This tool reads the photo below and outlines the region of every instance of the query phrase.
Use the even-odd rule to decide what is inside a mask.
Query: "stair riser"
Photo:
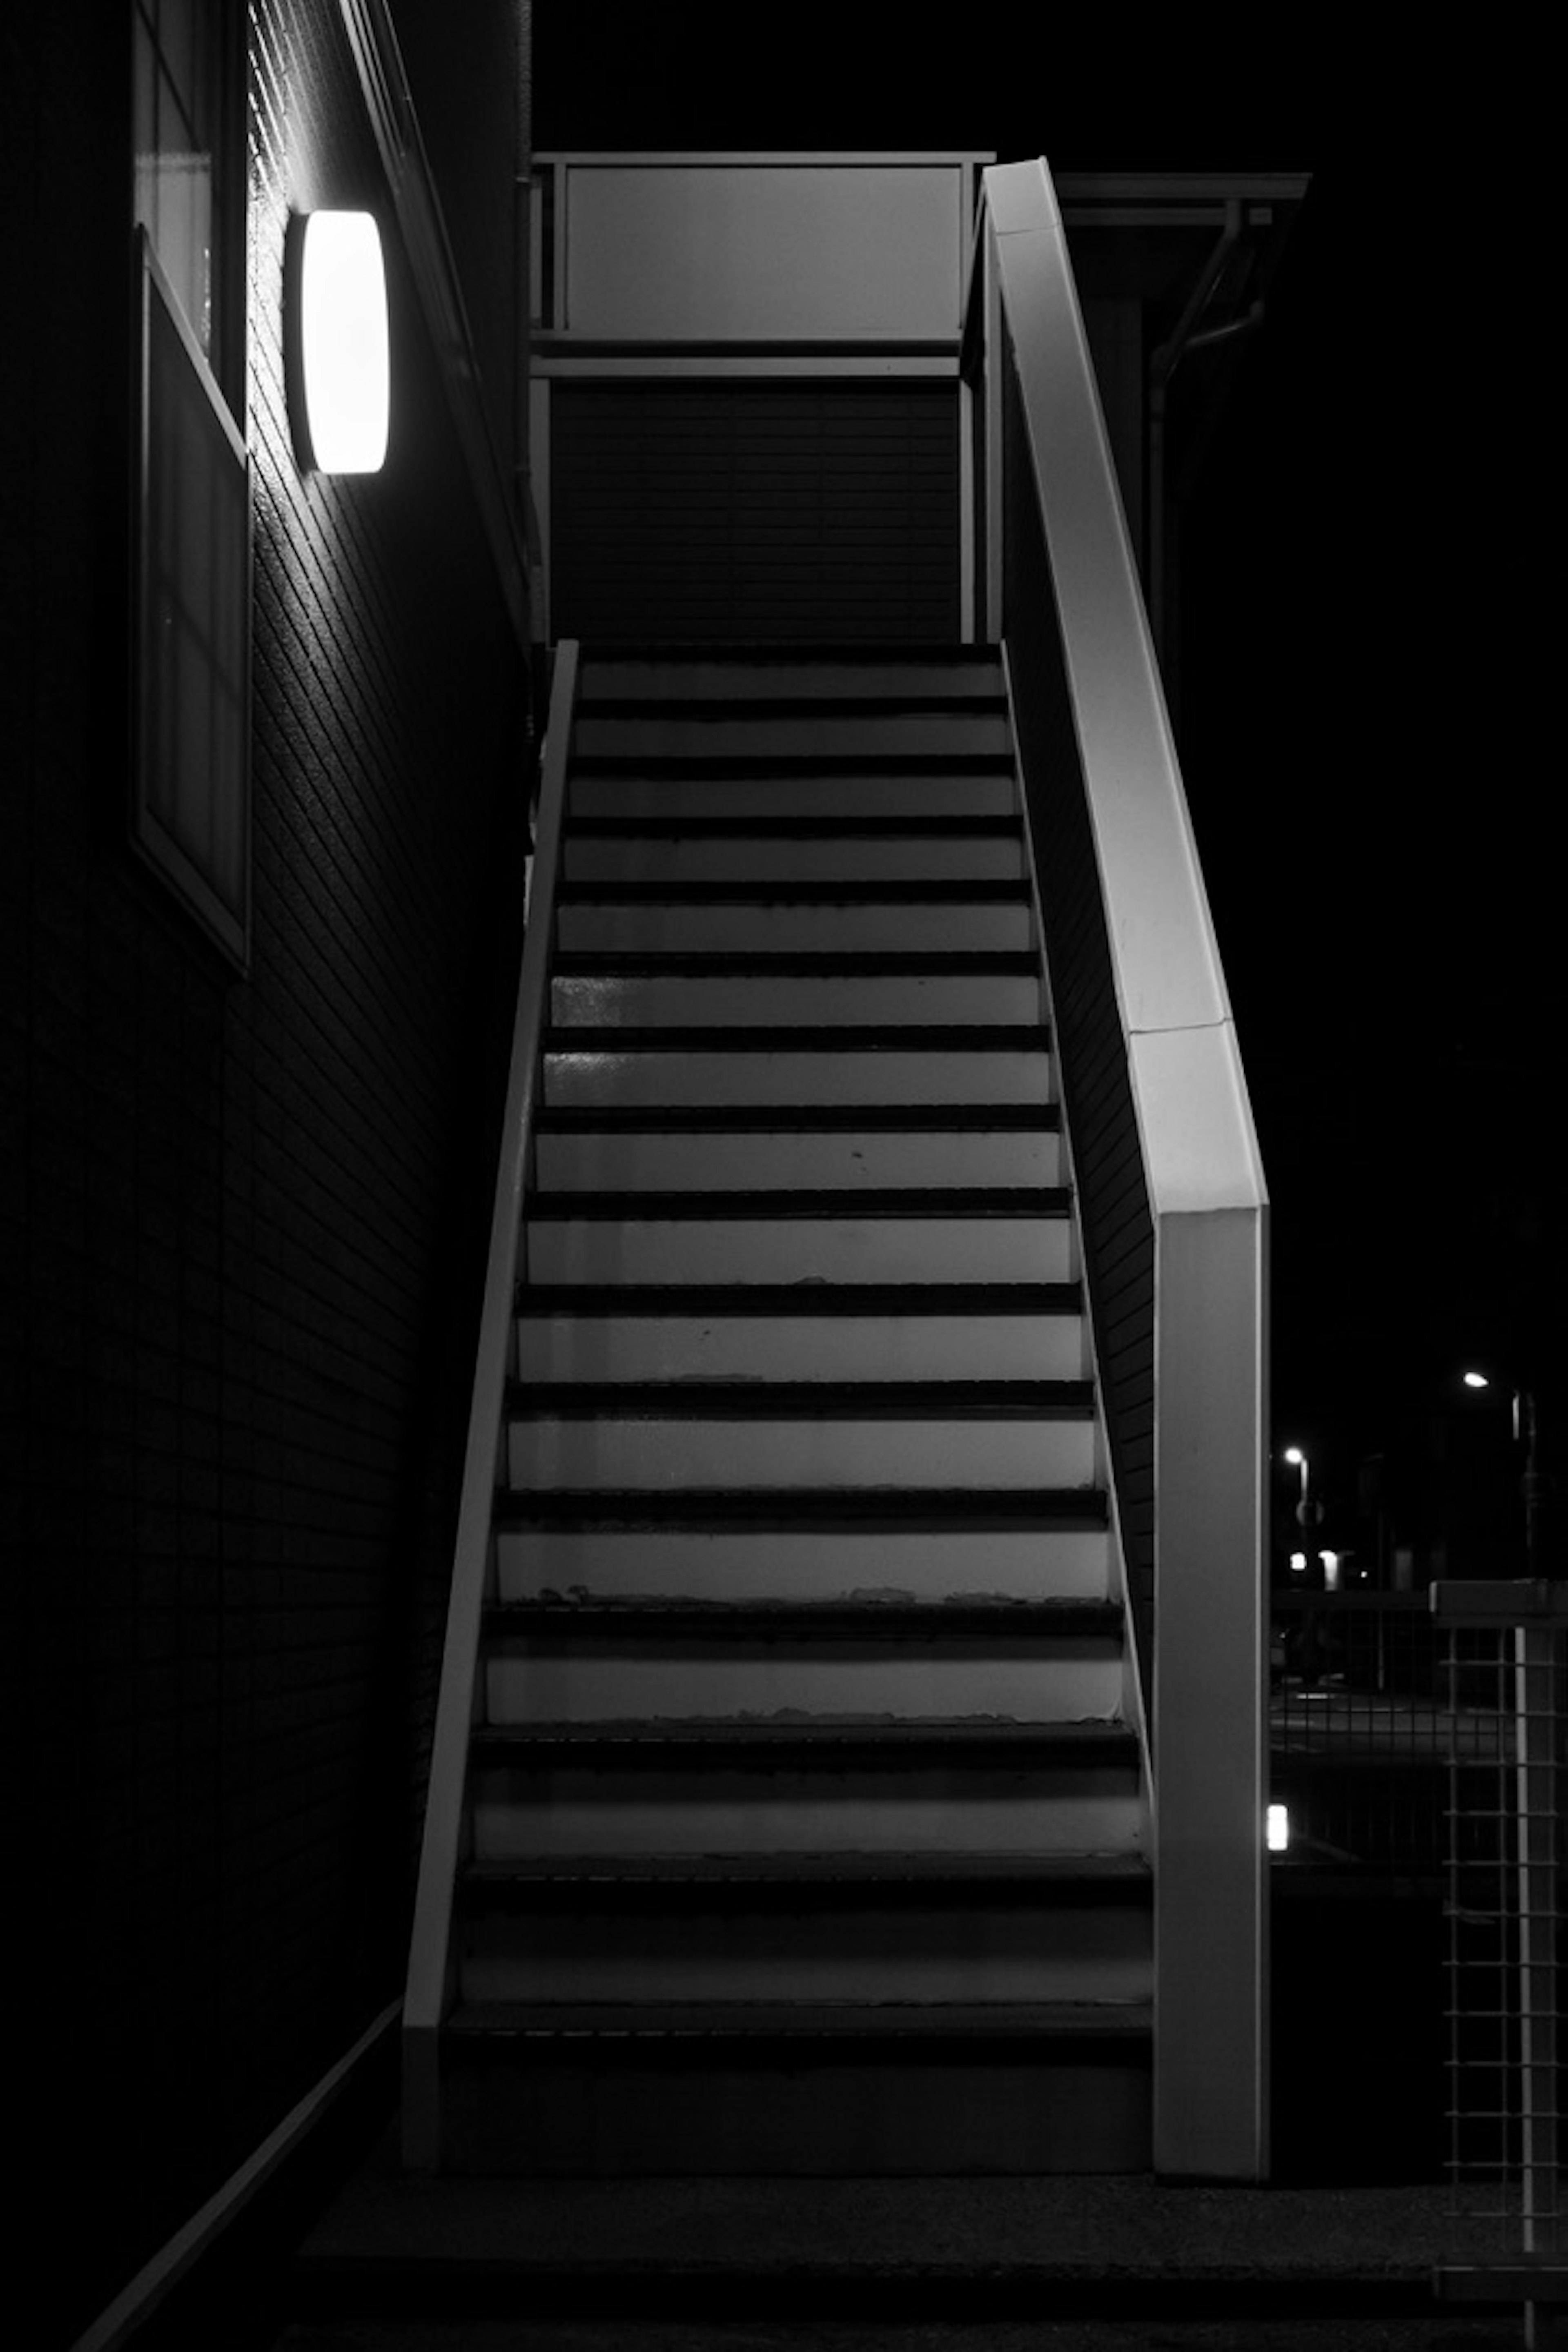
[[[581,716],[574,730],[574,751],[579,759],[671,762],[789,758],[819,762],[862,759],[979,760],[1012,757],[1010,729],[1005,714],[924,712],[868,712],[850,710],[714,716],[704,714],[624,717],[593,713]]]
[[[623,1025],[731,1026],[742,1030],[784,1024],[845,1027],[949,1024],[1037,1027],[1041,1018],[1041,990],[1036,980],[1002,974],[762,976],[721,972],[712,977],[648,976],[557,979],[552,985],[552,1018],[557,1024],[610,1028]]]
[[[623,1529],[499,1531],[496,1540],[499,1593],[501,1600],[524,1600],[578,1589],[593,1597],[623,1598],[653,1594],[702,1601],[824,1600],[871,1592],[924,1601],[999,1594],[1020,1598],[1105,1598],[1110,1592],[1110,1538],[1102,1528],[1002,1534],[978,1527],[931,1533]]]
[[[742,836],[735,839],[569,839],[563,852],[563,870],[569,881],[669,882],[677,890],[685,883],[736,880],[795,882],[927,879],[951,881],[1017,879],[1027,871],[1019,842],[987,837],[771,839]]]
[[[831,1419],[744,1420],[725,1415],[710,1421],[678,1416],[531,1418],[509,1427],[506,1452],[510,1484],[517,1490],[736,1488],[858,1489],[870,1486],[994,1489],[1092,1486],[1097,1475],[1095,1431],[1091,1420]]]
[[[507,2063],[451,2062],[445,2091],[447,2169],[478,2173],[553,2173],[648,2177],[731,2173],[831,2176],[1088,2174],[1146,2171],[1150,2158],[1150,2099],[1148,2065],[1054,2063],[1012,2043],[990,2063],[903,2056],[879,2063],[815,2063],[803,2052],[774,2066],[739,2058],[725,2065],[705,2052],[645,2061],[638,2044],[622,2045],[609,2062],[595,2066],[577,2045],[546,2063],[517,2043]]]
[[[950,776],[858,773],[699,778],[691,775],[665,774],[574,777],[568,793],[571,817],[632,822],[677,818],[728,821],[735,818],[844,819],[863,816],[884,819],[987,818],[1014,815],[1019,803],[1016,779],[1006,773],[955,773]]]
[[[526,1232],[527,1273],[533,1281],[647,1283],[856,1282],[1062,1281],[1076,1278],[1076,1248],[1068,1219],[873,1219],[804,1217],[798,1220],[639,1221],[561,1219],[530,1222]]]
[[[999,696],[1005,691],[1002,667],[994,654],[983,652],[936,659],[918,654],[894,658],[859,658],[757,660],[742,656],[590,655],[584,659],[580,698],[591,704],[630,698],[639,701],[776,701],[784,697],[849,702],[866,698],[909,705],[923,699],[942,705]]]
[[[1122,1670],[1119,1648],[1108,1643],[1016,1640],[1005,1650],[980,1643],[822,1645],[719,1642],[609,1646],[523,1645],[508,1639],[487,1656],[483,1676],[487,1717],[491,1724],[523,1726],[540,1720],[588,1722],[630,1718],[773,1717],[789,1710],[837,1717],[999,1716],[1067,1722],[1110,1719],[1121,1705]]]
[[[871,1192],[893,1189],[1057,1186],[1065,1181],[1061,1137],[1050,1131],[897,1132],[764,1129],[737,1134],[636,1131],[536,1137],[536,1181],[544,1190],[701,1191],[794,1188],[840,1190],[863,1183]]]
[[[551,1052],[544,1059],[544,1099],[549,1108],[579,1109],[733,1106],[956,1105],[1005,1102],[1044,1107],[1055,1101],[1053,1058],[1045,1049],[1005,1049],[964,1055],[936,1050],[857,1050],[853,1046],[823,1055],[785,1049],[741,1052],[672,1049],[620,1054]]]
[[[475,1858],[482,1863],[530,1856],[912,1852],[1065,1854],[1141,1850],[1142,1816],[1135,1772],[1113,1767],[1006,1769],[967,1761],[906,1763],[892,1770],[778,1768],[746,1771],[698,1756],[682,1765],[643,1766],[628,1772],[565,1768],[532,1771],[479,1762],[473,1769]]]
[[[1083,1319],[1076,1316],[809,1317],[795,1318],[580,1317],[523,1319],[516,1334],[519,1377],[531,1381],[639,1381],[770,1378],[834,1381],[958,1379],[1084,1379],[1089,1372]]]
[[[481,1913],[466,1922],[460,1996],[468,2000],[987,2000],[1147,2001],[1151,1996],[1151,1916],[1145,1906],[1016,1901],[1000,1904],[959,1885],[944,1903],[901,1901],[879,1906],[852,1894],[801,1912],[773,1902],[753,1910],[681,1900],[662,1910],[639,1900],[634,1908],[573,1914],[569,1897],[535,1898],[526,1913]]]
[[[590,900],[563,904],[557,917],[557,941],[563,951],[634,953],[914,953],[1027,951],[1031,944],[1031,913],[1025,903],[886,903],[794,901],[687,903],[681,901],[612,904]]]

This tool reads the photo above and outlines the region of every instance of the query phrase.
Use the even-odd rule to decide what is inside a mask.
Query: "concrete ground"
[[[288,2316],[268,2352],[1501,2352],[1523,2342],[1519,2315],[1436,2303],[1431,2290],[1436,2265],[1485,2253],[1485,2239],[1454,2221],[1441,2187],[1334,2189],[1169,2188],[1140,2179],[891,2180],[408,2181],[384,2143],[342,2190],[300,2244],[288,2285]]]

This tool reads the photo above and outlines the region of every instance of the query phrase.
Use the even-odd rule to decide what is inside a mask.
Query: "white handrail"
[[[991,167],[984,185],[1039,512],[1043,522],[1155,1240],[1155,1370],[1156,2169],[1173,2177],[1260,2178],[1267,2170],[1266,1641],[1267,1195],[1234,1025],[1055,194],[1044,161]]]
[[[541,1042],[546,1005],[556,883],[579,648],[574,640],[557,647],[542,757],[531,895],[519,984],[468,1434],[404,2010],[404,2158],[408,2169],[434,2170],[439,2162],[438,2033],[448,2005],[452,1897],[463,1849],[468,1755],[475,1706],[480,1627],[489,1576],[494,1503]]]

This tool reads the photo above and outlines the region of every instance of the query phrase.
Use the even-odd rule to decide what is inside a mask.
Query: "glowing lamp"
[[[371,473],[382,467],[387,448],[390,404],[389,336],[385,278],[379,231],[374,216],[366,212],[319,211],[305,216],[297,227],[295,310],[294,426],[302,463],[323,474]]]
[[[1272,1853],[1283,1853],[1289,1851],[1290,1833],[1289,1810],[1284,1804],[1271,1803],[1267,1807],[1266,1828],[1268,1850]]]

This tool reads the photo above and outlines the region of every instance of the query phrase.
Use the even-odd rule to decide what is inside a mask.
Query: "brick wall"
[[[68,12],[41,11],[9,33],[8,79],[32,100],[12,151],[25,177],[16,318],[0,414],[15,459],[5,543],[7,841],[0,868],[5,1109],[0,1344],[6,1448],[5,1610],[20,1822],[11,1930],[37,2080],[12,2119],[37,2187],[75,2241],[48,2290],[64,2340],[247,2155],[399,1986],[488,1206],[495,1111],[520,930],[526,692],[331,0],[264,0],[251,11],[249,440],[255,468],[253,963],[238,981],[125,847],[129,320],[128,49],[115,30],[82,42]],[[289,206],[368,205],[382,216],[394,317],[395,419],[387,468],[370,480],[301,479],[289,452],[279,343],[283,234]]]

